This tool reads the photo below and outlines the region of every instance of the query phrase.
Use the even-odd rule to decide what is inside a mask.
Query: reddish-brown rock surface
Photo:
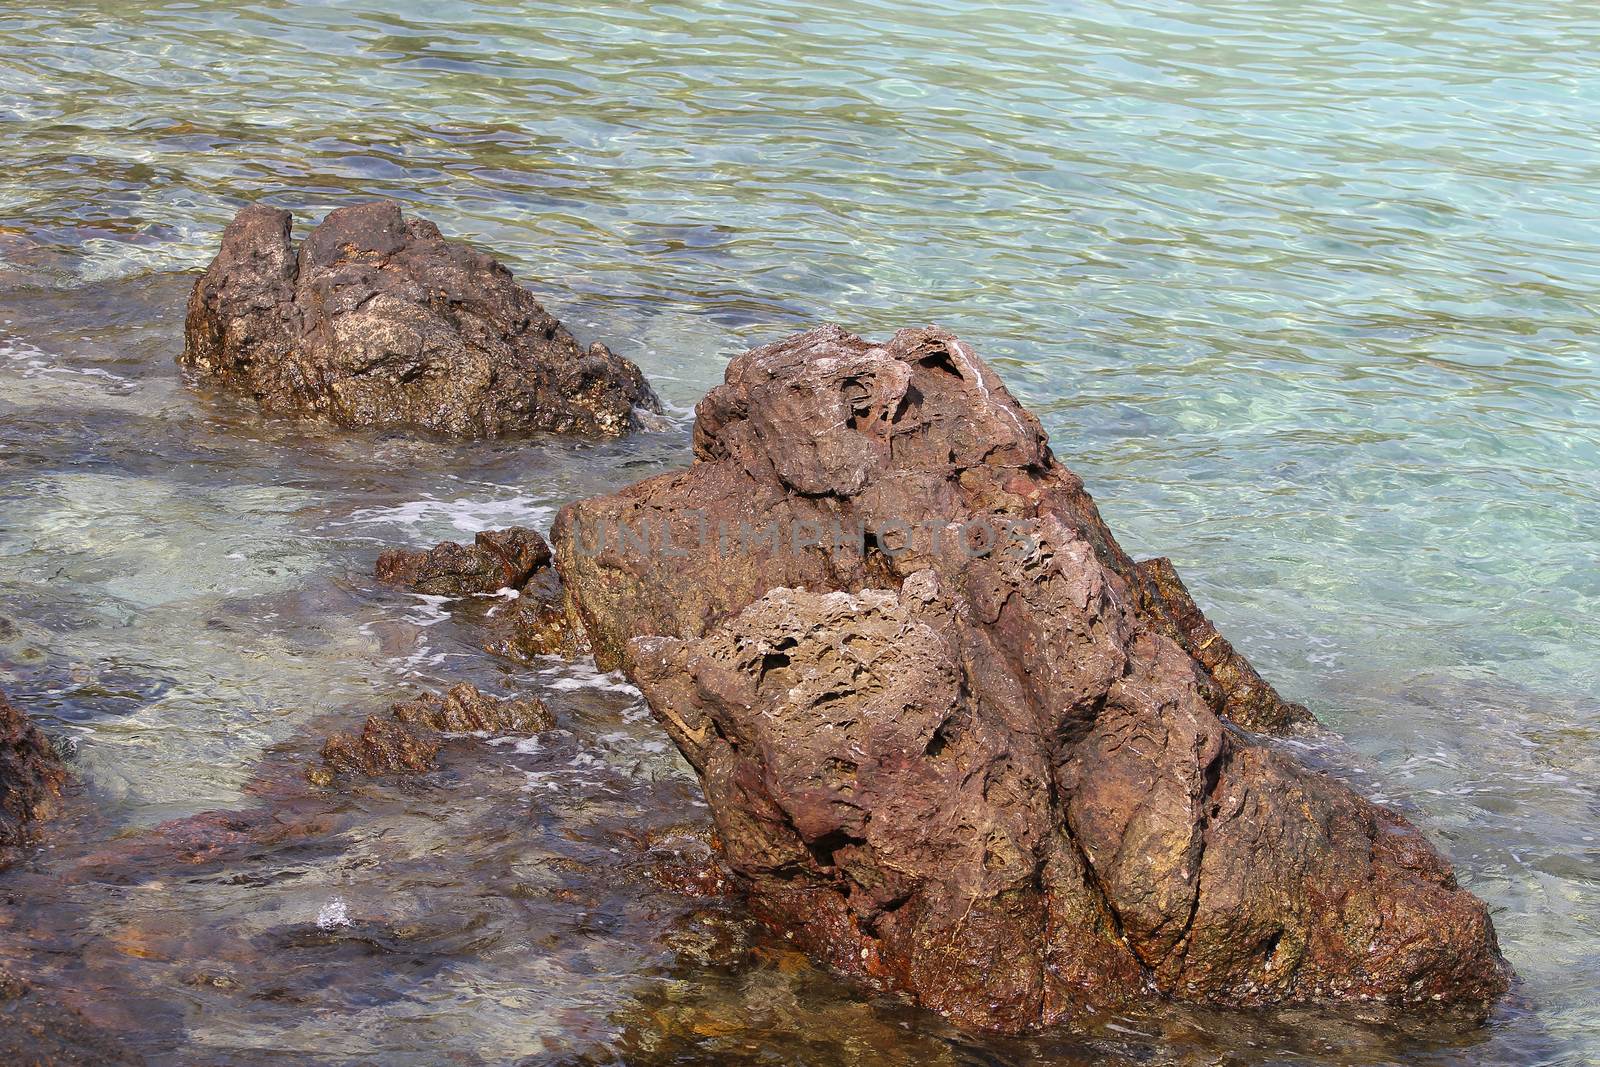
[[[411,727],[447,733],[535,734],[554,727],[555,719],[546,706],[539,698],[502,699],[483,693],[469,683],[460,683],[442,694],[423,693],[413,700],[394,704],[392,713],[396,720]]]
[[[560,578],[550,566],[552,555],[549,545],[535,530],[519,527],[478,532],[472,544],[444,541],[427,550],[389,549],[379,555],[374,574],[381,581],[425,594],[462,598],[510,591],[515,597],[488,612],[486,652],[525,662],[546,654],[570,658],[585,650],[582,628],[571,614]]]
[[[1241,730],[1283,731],[1310,720],[1304,707],[1284,701],[1206,621],[1165,559],[1136,564],[1117,545],[1078,478],[1053,458],[1040,427],[966,344],[940,329],[905,330],[878,346],[828,326],[743,355],[697,409],[692,467],[563,509],[552,538],[569,597],[602,666],[623,666],[701,778],[725,857],[761,913],[841,972],[896,989],[968,1025],[1015,1031],[1149,995],[1238,1005],[1330,1001],[1485,1005],[1506,988],[1508,975],[1486,911],[1412,825]]]
[[[481,437],[539,431],[616,435],[638,426],[637,409],[659,411],[659,403],[636,365],[595,342],[586,349],[499,262],[458,242],[449,241],[427,220],[406,219],[394,202],[375,202],[334,210],[296,249],[289,212],[261,206],[243,208],[225,230],[219,254],[196,283],[188,306],[183,364],[246,393],[272,414],[327,417],[341,426],[414,429],[454,437]]]
[[[546,569],[519,588],[518,597],[490,620],[490,639],[484,646],[491,653],[526,662],[540,656],[555,656],[570,659],[587,650],[583,630],[570,610],[559,577],[553,569]]]
[[[146,1062],[143,1057],[124,1046],[117,1036],[88,1022],[80,1013],[53,1000],[47,992],[36,989],[30,984],[0,969],[0,1063],[22,1067],[136,1067]]]
[[[505,588],[520,589],[534,573],[549,566],[552,552],[543,537],[535,531],[520,526],[479,532],[471,545],[454,542],[442,542],[427,550],[390,549],[381,553],[375,565],[375,576],[386,583],[400,585],[423,594],[457,597],[493,593]]]
[[[58,805],[66,778],[65,769],[42,731],[0,692],[0,848],[22,845],[32,838],[36,822],[51,816]]]
[[[355,778],[422,773],[433,770],[447,733],[535,734],[552,727],[556,720],[539,698],[504,699],[485,694],[469,683],[459,683],[443,694],[423,693],[411,700],[393,704],[390,717],[368,716],[359,732],[333,734],[321,748],[323,763],[307,770],[308,777],[317,785],[331,785],[341,773]]]

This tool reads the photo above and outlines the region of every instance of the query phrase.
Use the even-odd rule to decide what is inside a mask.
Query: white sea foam
[[[450,500],[428,497],[395,505],[361,509],[351,512],[348,519],[328,524],[332,526],[362,525],[413,528],[419,540],[426,538],[425,530],[446,527],[465,533],[474,534],[482,530],[518,524],[546,532],[555,514],[555,507],[535,502],[537,498],[522,493],[510,497],[488,500],[462,497]]]
[[[325,903],[320,909],[316,918],[316,925],[323,930],[328,930],[351,925],[348,913],[347,903],[341,897],[334,897]]]
[[[451,616],[448,607],[456,598],[440,595],[414,593],[410,595],[418,602],[407,611],[404,621],[420,627],[431,627],[449,620]]]
[[[24,379],[45,375],[52,375],[87,378],[106,384],[119,393],[130,391],[136,387],[136,383],[132,380],[99,368],[89,367],[76,367],[64,364],[57,358],[35,346],[15,338],[0,338],[0,357],[10,361]]]
[[[601,672],[589,661],[577,662],[564,662],[557,667],[540,672],[541,683],[548,688],[559,691],[587,690],[622,693],[642,700],[642,693],[618,672]]]

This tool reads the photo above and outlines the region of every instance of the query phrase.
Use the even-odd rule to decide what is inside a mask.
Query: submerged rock
[[[544,703],[536,698],[506,700],[487,695],[468,683],[460,683],[442,695],[424,693],[414,700],[393,705],[392,715],[404,725],[446,733],[535,734],[555,726],[554,717]]]
[[[66,771],[46,735],[0,692],[0,848],[23,845],[32,838],[36,824],[52,815],[57,808],[66,780]]]
[[[144,1058],[124,1045],[117,1036],[91,1023],[79,1012],[58,1003],[46,993],[0,969],[0,1062],[29,1067],[131,1067],[145,1063]]]
[[[659,411],[659,403],[636,365],[595,342],[586,349],[498,261],[445,238],[431,222],[405,218],[394,202],[375,202],[335,210],[296,248],[291,240],[291,214],[263,206],[244,207],[224,232],[220,252],[194,287],[189,304],[181,363],[252,396],[267,412],[295,416],[325,416],[341,426],[414,429],[454,437],[488,437],[535,431],[617,435],[638,427],[637,409]]]
[[[840,972],[911,995],[966,1025],[1016,1032],[1151,995],[1236,1006],[1326,1001],[1487,1005],[1509,980],[1487,912],[1411,825],[1239,729],[1285,731],[1310,720],[1305,708],[1283,700],[1207,622],[1166,560],[1135,564],[1116,543],[1079,479],[1053,458],[1042,430],[965,343],[939,329],[908,330],[877,346],[829,326],[741,356],[697,409],[694,466],[562,510],[552,538],[569,597],[603,666],[622,666],[700,776],[724,854],[760,913]]]
[[[478,532],[472,545],[444,541],[426,551],[391,549],[380,554],[375,567],[375,576],[386,583],[402,585],[418,593],[456,597],[493,593],[505,588],[520,589],[536,571],[547,567],[551,561],[551,550],[542,536],[533,530],[521,527]]]
[[[390,717],[369,716],[358,733],[338,733],[329,738],[321,750],[323,763],[308,770],[307,775],[314,784],[331,785],[340,774],[362,777],[423,773],[434,770],[447,733],[486,733],[496,735],[536,734],[555,726],[554,717],[538,698],[507,700],[485,694],[469,683],[460,683],[441,695],[424,693],[412,700],[393,704]]]

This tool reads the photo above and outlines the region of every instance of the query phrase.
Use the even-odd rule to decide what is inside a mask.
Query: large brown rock
[[[397,203],[375,202],[335,210],[295,248],[289,212],[261,206],[243,208],[225,230],[219,254],[196,283],[188,306],[185,349],[179,362],[250,395],[268,412],[293,416],[324,416],[345,427],[407,428],[456,437],[485,437],[541,430],[615,436],[638,425],[636,409],[659,410],[659,403],[636,365],[595,342],[586,349],[498,261],[445,238],[431,222],[404,218]]]
[[[1508,983],[1488,914],[1412,826],[1245,731],[1284,731],[1310,719],[1304,708],[1284,701],[1206,621],[1165,559],[1136,565],[1117,545],[1079,479],[1054,459],[1039,426],[965,343],[938,329],[908,330],[877,346],[828,326],[740,356],[697,410],[693,467],[563,509],[552,538],[568,594],[602,665],[624,667],[701,778],[725,856],[761,913],[841,972],[902,991],[968,1025],[1014,1031],[1151,995],[1235,1005],[1328,1001],[1487,1005]]]
[[[0,848],[23,845],[32,838],[37,823],[53,814],[58,805],[66,779],[66,771],[44,733],[0,692]]]

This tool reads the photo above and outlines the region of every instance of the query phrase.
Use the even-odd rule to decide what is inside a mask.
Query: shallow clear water
[[[486,0],[120,4],[82,0],[0,14],[0,686],[78,744],[77,763],[95,810],[82,844],[5,876],[33,893],[33,941],[74,964],[81,1004],[167,1062],[363,1061],[560,1062],[819,1062],[1271,1062],[1295,1055],[1365,1062],[1581,1063],[1600,1058],[1600,625],[1600,221],[1600,15],[1579,2],[1304,3],[720,3],[563,5]],[[580,667],[497,663],[461,612],[377,589],[367,577],[374,553],[515,520],[543,526],[560,503],[682,463],[683,430],[607,444],[550,441],[451,447],[269,423],[226,397],[187,391],[173,366],[189,278],[238,204],[259,198],[312,216],[374,194],[392,197],[507,259],[575,331],[637,359],[681,416],[738,350],[825,319],[871,334],[935,320],[968,336],[1042,418],[1132,551],[1169,554],[1222,626],[1285,691],[1310,703],[1346,746],[1316,753],[1414,814],[1490,906],[1522,987],[1486,1030],[1419,1033],[1302,1017],[1249,1020],[1160,1013],[1038,1043],[974,1043],[894,1004],[861,1004],[721,909],[651,888],[652,832],[700,820],[691,781],[628,692]],[[214,856],[175,879],[169,853],[101,861],[95,849],[142,848],[139,828],[288,791],[316,737],[423,685],[461,680],[549,697],[563,728],[546,746],[462,747],[437,783],[293,802],[316,809],[317,831]],[[351,922],[316,925],[340,901]]]

